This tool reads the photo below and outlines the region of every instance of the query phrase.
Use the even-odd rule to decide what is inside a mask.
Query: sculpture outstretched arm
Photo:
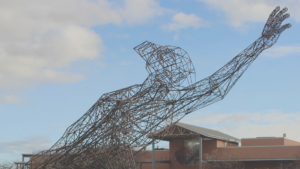
[[[282,32],[286,29],[291,27],[291,24],[286,24],[282,26],[281,25],[284,20],[291,15],[285,13],[289,9],[283,8],[279,13],[280,7],[276,7],[270,15],[268,20],[263,30],[261,37],[259,38],[252,44],[244,50],[229,62],[223,67],[216,72],[211,76],[209,77],[213,84],[214,83],[220,84],[224,90],[223,97],[226,95],[240,77],[258,56],[264,50],[269,48],[274,45],[277,41]]]
[[[280,11],[280,7],[276,7],[274,11],[270,15],[268,20],[263,30],[261,37],[240,53],[230,61],[224,66],[210,76],[188,87],[189,88],[195,88],[195,91],[191,91],[186,93],[186,94],[182,99],[186,100],[190,103],[192,101],[197,101],[196,105],[193,105],[194,109],[193,110],[201,108],[211,104],[224,98],[237,81],[251,64],[258,56],[264,50],[269,48],[275,44],[283,31],[291,27],[291,24],[286,24],[282,26],[281,25],[284,20],[290,16],[289,14],[285,14],[288,9],[284,8]],[[196,91],[198,94],[194,95]]]

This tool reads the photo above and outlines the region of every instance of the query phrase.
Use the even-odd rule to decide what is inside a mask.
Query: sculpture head
[[[146,41],[133,49],[146,61],[146,69],[149,74],[154,74],[159,76],[165,82],[174,86],[179,86],[186,81],[188,84],[192,84],[195,79],[195,70],[191,60],[187,52],[179,47],[169,46],[163,46],[155,44],[151,42]]]

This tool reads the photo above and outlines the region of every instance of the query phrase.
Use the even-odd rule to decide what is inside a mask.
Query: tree
[[[0,169],[13,169],[15,166],[15,164],[11,162],[7,161],[0,161]]]
[[[298,160],[293,161],[292,163],[284,164],[282,165],[282,169],[300,169],[300,152],[296,155],[297,159]]]

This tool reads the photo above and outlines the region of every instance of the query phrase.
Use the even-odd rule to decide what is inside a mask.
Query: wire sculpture
[[[291,15],[285,14],[288,9],[284,7],[280,12],[280,7],[276,7],[270,16],[263,30],[261,37],[240,53],[220,69],[210,76],[200,81],[195,82],[195,70],[188,53],[179,47],[167,46],[163,46],[147,41],[133,48],[146,62],[146,69],[149,75],[145,81],[141,84],[132,86],[102,95],[90,109],[78,120],[70,126],[67,129],[63,135],[49,150],[41,152],[31,158],[27,165],[36,166],[33,168],[39,168],[48,169],[52,168],[65,169],[90,169],[94,168],[107,169],[130,169],[137,168],[133,156],[138,153],[133,151],[133,148],[144,148],[155,140],[150,136],[157,130],[166,130],[172,124],[177,122],[186,115],[194,111],[214,103],[224,98],[246,70],[262,51],[269,48],[276,43],[281,33],[286,29],[292,26],[289,24],[281,25],[284,20]]]

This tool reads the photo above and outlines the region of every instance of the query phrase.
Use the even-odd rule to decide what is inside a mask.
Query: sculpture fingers
[[[280,27],[282,23],[285,19],[290,17],[290,14],[288,13],[284,15],[280,18],[275,26],[277,27],[275,28],[279,28]]]
[[[286,7],[284,7],[280,12],[279,11],[275,17],[276,19],[281,17],[284,13],[288,11],[288,8]]]
[[[277,14],[274,19],[272,23],[272,26],[276,26],[274,27],[279,26],[277,27],[281,26],[277,24],[282,20],[282,19],[284,15],[284,13],[288,11],[288,8],[284,7],[286,8],[284,8],[279,12]]]
[[[285,30],[292,27],[293,26],[289,23],[287,24],[286,24],[280,27],[279,31],[279,35],[280,34]]]
[[[280,9],[280,8],[281,7],[277,6],[270,15],[268,19],[267,24],[269,24],[273,21],[276,14]]]

